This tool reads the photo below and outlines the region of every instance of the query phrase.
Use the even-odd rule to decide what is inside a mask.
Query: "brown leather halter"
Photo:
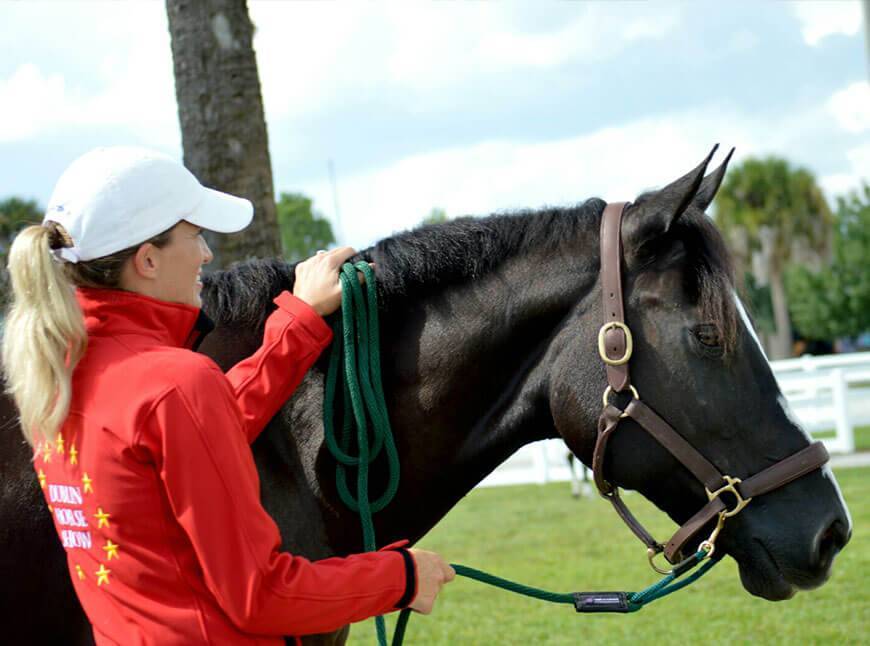
[[[683,546],[709,522],[718,516],[716,527],[710,536],[698,546],[710,556],[726,519],[739,513],[752,499],[776,489],[824,465],[830,458],[822,442],[817,441],[745,480],[722,474],[651,408],[642,402],[636,389],[630,382],[628,365],[633,349],[632,335],[624,319],[621,264],[622,258],[621,225],[623,215],[628,203],[611,203],[605,207],[601,227],[601,271],[604,323],[598,334],[599,355],[606,366],[608,384],[603,397],[604,408],[599,419],[598,432],[593,458],[594,479],[601,495],[610,501],[619,515],[639,539],[647,545],[650,564],[657,571],[666,575],[671,571],[659,569],[652,559],[663,551],[668,562],[679,567]],[[704,485],[709,501],[677,531],[665,545],[657,542],[628,509],[620,497],[618,488],[605,480],[603,474],[604,459],[609,438],[624,418],[632,418],[665,448]],[[627,390],[633,397],[623,411],[609,402],[610,394]],[[722,497],[726,492],[734,497],[730,509]]]

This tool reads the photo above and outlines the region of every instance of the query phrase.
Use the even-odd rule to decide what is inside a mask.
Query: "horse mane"
[[[407,298],[418,298],[423,293],[484,276],[500,263],[524,249],[555,246],[588,227],[596,226],[605,205],[601,199],[591,199],[580,205],[567,208],[548,208],[497,214],[482,218],[462,217],[442,223],[425,225],[389,237],[362,251],[355,258],[377,263],[378,300],[383,307],[390,307]],[[202,294],[203,308],[216,324],[236,329],[260,327],[274,307],[271,301],[282,289],[292,289],[295,279],[295,265],[278,258],[245,260],[229,268],[205,275]]]
[[[391,236],[360,252],[356,258],[377,263],[378,297],[382,307],[389,309],[400,303],[453,284],[464,283],[486,275],[508,258],[525,249],[554,248],[582,231],[597,227],[605,205],[604,201],[594,198],[574,207],[527,210],[496,214],[481,218],[463,217],[442,223],[425,225]],[[295,279],[295,265],[279,258],[246,260],[229,268],[204,275],[203,308],[216,324],[234,329],[259,329],[274,306],[271,300],[284,289],[292,290]],[[707,216],[688,210],[671,231],[683,239],[693,271],[686,286],[699,305],[704,319],[716,325],[727,348],[733,347],[737,328],[737,316],[731,295],[734,290],[732,261],[722,236]]]
[[[361,255],[376,262],[383,305],[387,306],[401,300],[418,297],[422,293],[439,290],[448,285],[472,281],[486,275],[507,259],[524,250],[555,248],[583,231],[596,230],[606,203],[595,197],[577,206],[567,208],[549,207],[538,210],[522,210],[491,215],[487,217],[460,217],[445,223],[425,225],[382,240]]]

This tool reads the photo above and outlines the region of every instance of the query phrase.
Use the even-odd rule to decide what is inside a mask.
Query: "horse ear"
[[[729,162],[735,150],[733,147],[729,152],[725,159],[718,168],[704,178],[693,200],[694,205],[702,211],[706,211],[716,194],[724,177]]]
[[[661,189],[645,196],[629,207],[624,225],[624,238],[629,247],[638,248],[646,242],[667,233],[673,224],[685,211],[692,202],[702,183],[707,166],[718,147],[717,143],[706,158],[693,170]]]

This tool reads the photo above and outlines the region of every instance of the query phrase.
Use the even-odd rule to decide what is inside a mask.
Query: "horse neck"
[[[384,524],[398,528],[402,536],[417,538],[430,529],[456,502],[518,448],[527,443],[556,435],[548,405],[549,365],[545,358],[555,335],[576,306],[593,289],[598,277],[597,236],[588,236],[556,250],[538,250],[514,257],[486,276],[471,283],[453,286],[414,302],[413,309],[385,320],[384,338],[396,340],[385,345],[385,383],[392,422],[402,463],[402,486],[395,502],[382,513]]]

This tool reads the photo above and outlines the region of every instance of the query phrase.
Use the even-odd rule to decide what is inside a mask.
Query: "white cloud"
[[[847,151],[846,155],[853,167],[853,170],[856,175],[865,179],[870,180],[870,139],[868,141]]]
[[[865,81],[858,81],[835,93],[828,102],[828,109],[843,129],[851,133],[860,133],[870,129],[870,85]]]
[[[724,144],[737,146],[740,156],[757,152],[759,142],[753,128],[732,116],[712,109],[702,112],[682,112],[634,121],[618,127],[609,127],[578,137],[543,143],[493,141],[463,148],[413,156],[381,169],[339,179],[339,199],[342,210],[341,234],[344,242],[362,247],[395,231],[416,226],[433,207],[443,207],[450,216],[489,213],[502,210],[573,204],[595,195],[612,200],[632,199],[642,191],[663,185],[685,173],[703,158],[718,136]],[[317,207],[328,213],[333,200],[326,182],[302,188],[314,197]]]
[[[862,24],[860,0],[816,0],[796,2],[791,3],[791,7],[801,24],[801,31],[805,42],[812,46],[816,46],[827,36],[841,34],[852,36],[858,33]]]
[[[844,195],[850,191],[858,188],[860,183],[858,178],[854,174],[846,173],[836,173],[827,175],[819,178],[818,182],[824,193],[832,204],[836,197]]]
[[[26,63],[19,66],[8,79],[0,80],[0,142],[24,140],[34,136],[43,131],[48,123],[57,123],[60,110],[59,102],[63,102],[66,92],[64,78],[61,74],[45,75],[33,63]]]
[[[311,115],[343,100],[348,95],[365,96],[378,87],[379,92],[401,87],[399,100],[411,102],[410,108],[428,101],[442,99],[446,93],[497,73],[529,68],[551,67],[579,61],[590,65],[616,55],[634,40],[663,38],[680,26],[681,7],[633,5],[630,20],[621,8],[602,4],[576,3],[552,6],[551,13],[561,12],[565,18],[546,30],[530,31],[533,21],[516,19],[514,13],[522,9],[507,3],[416,3],[352,4],[314,3],[251,2],[250,13],[257,28],[255,39],[267,116],[271,119]]]
[[[87,27],[92,30],[88,37],[107,41],[87,59],[90,74],[69,70],[68,61],[58,58],[49,70],[32,62],[20,63],[8,78],[0,80],[0,142],[18,141],[39,136],[49,136],[62,129],[82,126],[123,127],[155,147],[178,148],[180,143],[169,38],[164,10],[148,4],[125,3],[123,19],[113,20],[117,16],[97,14],[97,20]],[[65,16],[58,16],[60,24],[65,21]],[[84,5],[90,11],[96,8],[92,5]],[[56,29],[57,25],[53,23],[46,29]],[[62,5],[56,9],[63,11],[66,7]]]
[[[748,156],[781,155],[798,165],[813,169],[815,152],[812,142],[828,133],[830,117],[822,104],[781,117],[774,128],[766,117],[711,105],[667,113],[597,130],[581,136],[541,143],[531,143],[502,140],[411,156],[382,168],[344,177],[339,166],[339,200],[343,222],[336,228],[342,242],[361,248],[397,231],[415,227],[433,207],[444,208],[451,217],[468,214],[483,215],[498,211],[554,205],[572,205],[595,195],[611,201],[630,200],[643,191],[662,186],[694,167],[717,141],[723,145],[716,158],[720,160],[731,146],[736,147],[735,163]],[[870,141],[847,150],[840,164],[850,170],[819,179],[829,198],[857,187],[870,168]],[[315,206],[334,221],[331,187],[325,181],[299,187],[314,198]]]

